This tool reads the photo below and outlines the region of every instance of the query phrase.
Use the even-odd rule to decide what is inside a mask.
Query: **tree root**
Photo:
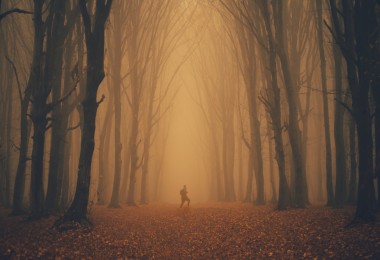
[[[92,222],[86,217],[78,218],[78,217],[67,215],[69,216],[63,216],[56,220],[56,221],[53,226],[56,229],[60,232],[65,232],[71,230],[83,228],[91,228],[94,226]]]

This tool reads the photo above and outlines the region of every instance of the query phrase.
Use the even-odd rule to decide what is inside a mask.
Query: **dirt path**
[[[72,230],[61,233],[51,228],[54,221],[54,217],[32,222],[23,222],[21,218],[11,218],[7,216],[8,211],[0,209],[0,256],[23,257],[60,257],[78,258],[82,257],[102,259],[117,258],[152,258],[167,259],[190,258],[200,259],[217,258],[314,258],[380,258],[380,222],[373,225],[363,225],[345,229],[344,225],[351,219],[353,209],[334,210],[323,207],[313,207],[282,212],[274,211],[271,206],[253,207],[249,204],[231,203],[227,204],[213,204],[193,205],[189,208],[178,209],[176,205],[156,204],[138,207],[124,207],[120,209],[110,209],[104,206],[95,206],[91,213],[91,218],[95,225],[93,229]]]

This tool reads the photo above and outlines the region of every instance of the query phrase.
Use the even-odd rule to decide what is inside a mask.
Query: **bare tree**
[[[373,75],[370,68],[377,62],[373,58],[371,49],[378,46],[377,37],[372,37],[378,28],[375,11],[377,3],[373,0],[346,1],[342,1],[342,10],[338,10],[337,5],[335,0],[330,0],[330,7],[334,29],[334,37],[342,52],[347,64],[347,69],[348,81],[351,93],[352,101],[352,108],[349,108],[354,117],[356,124],[358,143],[359,167],[359,174],[357,204],[354,222],[359,220],[368,221],[374,220],[375,216],[375,195],[373,178],[372,139],[372,133],[371,118],[369,102],[369,92],[370,88],[373,83]]]
[[[334,195],[332,183],[332,164],[331,141],[330,134],[329,111],[328,102],[327,95],[328,95],[327,91],[326,66],[326,62],[324,46],[323,30],[322,17],[322,0],[316,1],[317,21],[317,28],[318,42],[320,63],[321,79],[322,90],[323,104],[323,112],[324,128],[325,140],[326,162],[326,175],[327,197],[327,205],[330,206],[334,205]],[[342,172],[337,172],[337,179],[340,174],[345,174]],[[337,183],[338,186],[341,185]]]
[[[82,102],[83,110],[83,126],[81,140],[81,150],[79,162],[77,185],[74,199],[71,205],[63,217],[56,223],[57,225],[67,221],[88,222],[87,218],[91,172],[92,157],[94,148],[94,140],[96,113],[98,107],[102,100],[97,101],[97,91],[105,75],[104,70],[104,44],[105,24],[108,18],[113,0],[96,0],[95,15],[91,17],[85,0],[80,0],[79,3],[85,30],[85,35],[87,51],[87,79],[85,91],[85,96]]]

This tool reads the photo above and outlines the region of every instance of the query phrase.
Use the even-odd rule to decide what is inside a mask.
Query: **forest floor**
[[[334,209],[318,206],[312,206],[305,209],[294,209],[280,212],[275,210],[270,206],[256,206],[240,203],[223,203],[193,205],[181,209],[175,204],[154,204],[137,207],[128,207],[123,205],[121,209],[111,209],[104,206],[96,206],[92,208],[90,219],[95,225],[91,228],[81,228],[60,232],[52,227],[57,217],[51,217],[36,221],[23,221],[22,217],[9,217],[10,210],[0,209],[0,258],[81,258],[109,259],[114,258],[149,258],[170,259],[187,258],[204,259],[215,258],[230,259],[257,258],[261,259],[274,258],[333,258],[338,259],[367,258],[380,259],[380,222],[369,224],[361,224],[348,228],[344,228],[354,214],[354,208]]]

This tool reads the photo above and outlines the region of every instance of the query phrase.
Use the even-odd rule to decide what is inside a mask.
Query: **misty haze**
[[[311,258],[315,259],[380,258],[380,225],[377,217],[380,204],[380,2],[375,0],[40,0],[0,0],[0,258],[15,258],[176,259],[222,259]]]

